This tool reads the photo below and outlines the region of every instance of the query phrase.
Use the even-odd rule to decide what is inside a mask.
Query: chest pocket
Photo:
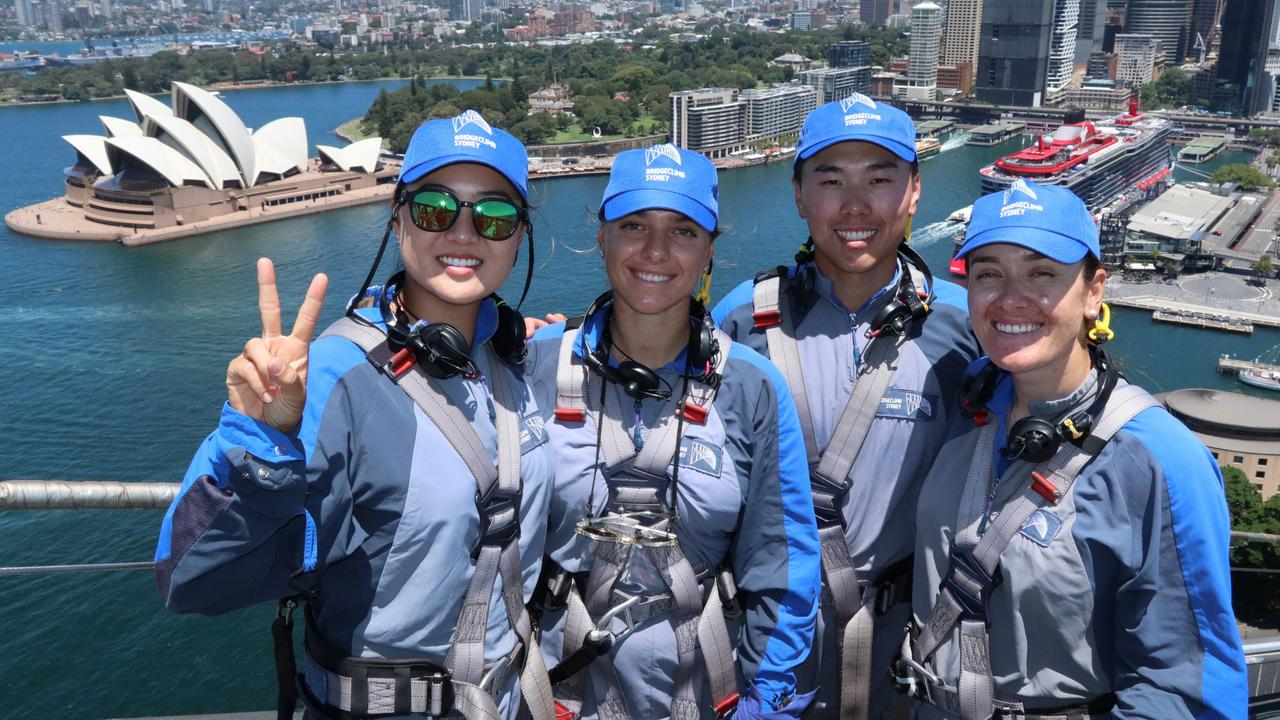
[[[882,397],[875,417],[900,419],[914,421],[933,421],[936,417],[938,406],[938,396],[930,393],[924,393],[898,388],[889,388]]]

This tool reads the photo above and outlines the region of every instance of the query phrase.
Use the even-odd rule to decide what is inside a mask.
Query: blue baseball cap
[[[999,243],[1012,244],[1029,249],[1063,264],[1075,264],[1088,255],[1100,260],[1098,226],[1084,202],[1067,188],[1055,185],[1041,185],[1018,178],[1005,191],[988,194],[973,203],[966,239],[956,256],[961,258],[976,248]]]
[[[794,162],[798,163],[834,144],[849,141],[863,141],[881,146],[907,162],[915,162],[917,158],[915,147],[915,127],[911,118],[903,111],[884,103],[879,103],[861,93],[855,93],[849,97],[828,103],[810,112],[803,123]]]
[[[428,120],[419,126],[412,137],[404,156],[398,183],[402,185],[413,183],[437,169],[454,163],[474,163],[491,167],[507,179],[527,202],[528,157],[526,148],[518,139],[501,129],[491,127],[478,111],[467,110],[454,118]]]
[[[640,211],[655,209],[670,210],[684,215],[709,232],[714,232],[718,225],[718,184],[716,167],[705,156],[669,143],[620,153],[615,157],[600,208],[605,220],[612,221]]]

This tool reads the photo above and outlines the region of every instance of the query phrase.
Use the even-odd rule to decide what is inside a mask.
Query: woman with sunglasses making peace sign
[[[290,715],[299,694],[310,717],[351,719],[407,716],[513,718],[521,709],[521,694],[534,720],[553,720],[552,700],[541,655],[534,648],[525,603],[538,578],[553,469],[542,420],[522,378],[524,321],[494,294],[514,266],[522,233],[533,239],[527,211],[527,154],[518,140],[470,110],[452,119],[431,120],[419,127],[406,151],[382,245],[362,288],[342,318],[311,343],[328,281],[315,277],[290,335],[283,336],[273,265],[265,258],[257,264],[263,336],[251,339],[227,370],[228,399],[218,427],[200,447],[163,527],[157,554],[157,580],[166,605],[179,612],[219,613],[260,601],[282,599],[274,633],[283,718]],[[381,286],[369,287],[392,231],[398,236],[403,268]],[[305,655],[299,667],[291,643],[293,609],[305,601]]]
[[[797,694],[794,669],[804,660],[812,641],[820,583],[817,537],[802,439],[792,400],[779,372],[759,355],[715,329],[704,306],[718,221],[717,171],[705,157],[668,144],[618,154],[600,209],[599,245],[611,290],[595,300],[582,322],[545,326],[534,336],[527,365],[556,459],[556,485],[551,504],[548,566],[534,603],[543,611],[543,649],[558,665],[550,672],[559,698],[583,717],[616,720],[676,718],[795,718],[807,707],[809,696]],[[740,620],[732,637],[725,624],[726,614]]]

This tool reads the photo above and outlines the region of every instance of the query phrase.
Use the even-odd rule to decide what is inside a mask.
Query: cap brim
[[[1023,227],[1010,226],[991,228],[967,239],[956,254],[955,258],[963,258],[976,249],[993,244],[1008,244],[1022,247],[1045,256],[1057,262],[1070,265],[1081,261],[1090,251],[1087,246],[1072,238],[1046,230]]]
[[[449,154],[451,155],[438,156],[419,163],[406,170],[402,169],[398,182],[404,186],[416,182],[435,170],[450,164],[461,163],[466,163],[482,165],[493,169],[505,178],[517,191],[523,200],[527,201],[527,189],[509,175],[504,169],[493,163],[470,155],[460,154]]]
[[[818,141],[796,154],[795,162],[806,160],[826,148],[839,143],[851,141],[865,142],[882,147],[908,163],[914,162],[918,159],[914,145],[908,147],[902,143],[879,136],[842,134]]]
[[[717,225],[716,216],[702,204],[682,194],[658,189],[641,189],[624,192],[606,200],[602,207],[605,221],[613,221],[631,214],[648,210],[661,209],[677,212],[687,217],[709,232],[714,232]]]

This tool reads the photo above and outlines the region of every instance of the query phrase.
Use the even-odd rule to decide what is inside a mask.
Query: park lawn
[[[626,138],[626,134],[604,134],[598,138],[593,137],[590,131],[575,125],[563,131],[559,131],[548,140],[548,144],[556,144],[598,141],[613,141]],[[657,122],[657,118],[650,115],[642,115],[633,122],[633,127],[640,125],[647,127]]]

